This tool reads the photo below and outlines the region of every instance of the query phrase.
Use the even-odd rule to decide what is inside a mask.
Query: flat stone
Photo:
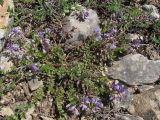
[[[15,102],[14,95],[12,93],[8,92],[7,94],[2,96],[0,102],[1,104],[6,105],[10,104]]]
[[[138,116],[126,114],[117,114],[115,115],[116,119],[117,120],[144,120],[144,119]]]
[[[38,88],[43,86],[43,81],[39,81],[38,79],[35,79],[28,81],[28,84],[31,91],[33,91],[37,89],[38,89]]]
[[[1,108],[0,112],[0,116],[9,116],[14,115],[14,114],[13,110],[9,107],[4,107],[2,108]]]
[[[12,61],[9,60],[10,58],[6,56],[0,56],[0,70],[4,72],[5,73],[11,71],[11,69],[13,66],[13,65]]]
[[[113,79],[116,79],[126,83],[126,84],[131,85],[139,85],[153,83],[159,79],[160,73],[160,60],[148,60],[147,58],[140,54],[133,54],[135,55],[130,54],[130,55],[125,56],[119,61],[114,62],[113,65],[114,66],[109,67],[106,72],[106,75]]]
[[[96,11],[82,7],[81,7],[79,11],[73,11],[70,15],[65,17],[63,21],[64,25],[63,30],[65,31],[63,32],[69,33],[72,37],[66,40],[67,43],[71,43],[76,42],[78,43],[79,41],[83,42],[81,41],[85,40],[87,37],[92,36],[96,33],[94,31],[95,29],[98,30],[99,33],[100,31],[99,23],[100,21],[96,12]],[[84,18],[85,15],[86,15],[85,19],[82,19],[78,17],[82,15]],[[81,14],[85,14],[84,15],[83,15]]]
[[[27,83],[26,82],[22,82],[22,87],[26,96],[29,97],[31,96],[29,89],[29,87]]]
[[[151,89],[140,94],[138,94],[134,95],[132,100],[129,106],[128,110],[131,114],[140,116],[141,117],[145,120],[160,120],[160,86],[155,86],[155,88]]]
[[[133,34],[129,33],[125,35],[125,39],[132,41],[138,39],[139,39],[143,40],[143,36],[141,36],[138,34]]]

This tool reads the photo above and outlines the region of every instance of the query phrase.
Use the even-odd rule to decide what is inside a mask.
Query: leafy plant
[[[106,7],[110,12],[114,12],[118,11],[121,7],[121,2],[118,0],[112,0],[112,1],[107,3]]]

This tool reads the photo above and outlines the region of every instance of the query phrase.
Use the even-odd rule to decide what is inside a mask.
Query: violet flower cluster
[[[46,53],[51,43],[50,39],[48,39],[44,36],[47,34],[50,34],[51,30],[50,28],[46,28],[44,32],[38,32],[37,34],[38,40],[39,38],[41,45],[43,54],[44,53]]]
[[[90,109],[93,111],[91,112],[95,112],[94,113],[98,111],[103,108],[103,104],[100,99],[101,98],[95,97],[84,96],[82,99],[80,107],[82,111],[86,111]],[[88,107],[89,105],[93,107],[90,108]]]
[[[98,26],[94,28],[93,29],[94,34],[95,32],[95,36],[97,40],[102,40],[102,35],[101,30],[99,26]]]
[[[110,27],[107,32],[103,33],[103,37],[109,37],[115,34],[116,32],[117,34],[117,29],[116,29],[112,27]]]
[[[11,52],[18,51],[20,49],[18,44],[12,43],[10,40],[8,43],[7,41],[6,48],[6,49],[10,51]]]
[[[110,37],[116,33],[117,33],[117,29],[113,28],[114,27],[110,28],[109,29],[107,32],[103,33],[101,33],[101,30],[99,26],[98,26],[94,28],[93,29],[94,34],[95,32],[95,36],[97,40],[102,40],[102,38],[109,37]],[[113,44],[113,48],[116,48],[116,45]]]
[[[83,96],[83,98],[81,100],[79,105],[74,105],[68,104],[66,105],[66,109],[76,115],[80,115],[80,111],[84,111],[82,112],[87,111],[93,111],[91,112],[95,113],[102,109],[103,108],[103,104],[100,99],[101,98],[95,97]]]
[[[15,27],[10,30],[9,37],[13,36],[21,32],[21,28],[18,26],[16,27]]]
[[[39,71],[39,69],[36,64],[32,64],[28,65],[29,70],[32,70],[30,71],[34,73]]]
[[[14,39],[14,36],[18,34],[18,35],[23,34],[20,27],[15,27],[13,28],[12,28],[8,36],[9,38],[10,36],[11,40],[8,40],[6,43],[4,51],[11,55],[13,57],[20,59],[22,58],[24,53],[25,53],[25,49],[22,49],[17,42],[16,44],[14,40],[13,42]],[[13,41],[12,39],[13,36]]]
[[[125,94],[126,89],[124,85],[120,83],[118,82],[120,81],[112,81],[109,83],[109,87],[111,91],[112,92],[114,93],[110,96],[110,100],[116,100],[114,99],[119,100],[121,99],[121,96],[124,92]]]

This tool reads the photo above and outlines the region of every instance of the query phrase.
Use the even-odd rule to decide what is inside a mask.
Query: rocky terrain
[[[17,0],[14,1],[10,0],[0,1],[0,91],[0,120],[160,120],[160,29],[160,0],[98,0],[93,1],[81,0],[77,1],[71,0],[23,0],[25,1]]]

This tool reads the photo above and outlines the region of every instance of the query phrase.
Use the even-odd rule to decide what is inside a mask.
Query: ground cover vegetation
[[[12,31],[12,35],[19,34],[20,31],[23,31],[23,35],[27,38],[32,40],[32,45],[24,44],[23,39],[19,42],[14,42],[9,40],[9,37],[5,46],[12,54],[12,60],[15,65],[9,73],[0,72],[0,97],[2,97],[8,93],[16,90],[18,85],[23,82],[27,82],[33,79],[37,79],[43,81],[43,85],[34,91],[30,97],[18,96],[14,102],[27,101],[27,104],[17,105],[15,109],[15,114],[11,116],[2,118],[6,120],[19,120],[24,118],[26,110],[39,102],[52,100],[50,109],[46,116],[52,117],[60,120],[73,118],[78,119],[84,118],[97,120],[105,118],[110,119],[114,118],[114,112],[125,112],[122,110],[117,110],[113,109],[112,102],[113,99],[121,99],[114,96],[115,94],[119,95],[125,91],[126,86],[116,81],[112,82],[105,75],[105,66],[111,66],[113,62],[128,54],[138,52],[150,58],[150,54],[146,52],[147,46],[150,45],[159,53],[160,37],[159,38],[160,30],[160,19],[155,21],[138,8],[134,2],[123,2],[120,0],[47,0],[14,0],[15,12],[11,13],[14,18],[14,22]],[[63,31],[63,18],[68,15],[80,5],[96,10],[100,19],[100,25],[101,31],[100,36],[90,36],[81,44],[77,45],[67,44],[65,42],[68,36]],[[128,33],[134,33],[144,35],[144,39],[138,39],[131,41],[127,40],[124,36]],[[36,111],[39,116],[43,115],[44,109],[36,107]],[[25,54],[15,54],[15,51],[20,51]],[[101,40],[97,40],[96,37],[101,37]]]

